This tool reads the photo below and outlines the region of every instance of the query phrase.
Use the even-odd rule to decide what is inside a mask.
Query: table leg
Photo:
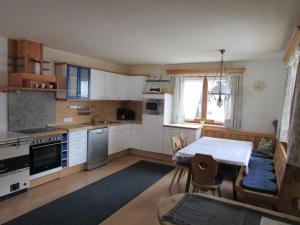
[[[240,167],[238,166],[236,166],[232,165],[232,174],[233,190],[233,200],[235,200],[236,202],[237,198],[237,191],[235,189],[235,184],[238,174],[238,172]]]
[[[191,171],[191,166],[188,171],[188,175],[187,178],[185,191],[186,193],[189,192],[191,180],[191,174],[192,176]]]

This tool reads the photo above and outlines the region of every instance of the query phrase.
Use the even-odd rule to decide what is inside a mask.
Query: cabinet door
[[[197,140],[200,136],[200,129],[197,130],[193,129],[185,129],[181,128],[180,131],[180,135],[185,138],[186,138],[187,142],[187,144],[190,144]]]
[[[142,135],[141,130],[142,132],[142,126],[137,124],[133,124],[131,125],[130,134],[130,148],[139,149],[143,148],[142,147]]]
[[[70,65],[67,66],[68,82],[68,98],[77,98],[78,94],[78,81],[79,83],[78,74],[78,67]]]
[[[89,98],[90,82],[90,70],[89,68],[79,67],[79,93],[78,97],[81,98]]]
[[[163,143],[163,116],[153,115],[143,115],[142,134],[142,146],[143,150],[148,151],[160,153],[162,153]]]
[[[118,96],[120,100],[129,100],[130,86],[130,78],[129,76],[119,75],[118,80],[119,87],[118,92],[119,96]]]
[[[141,101],[143,96],[142,95],[144,86],[144,82],[145,78],[142,76],[133,76],[135,77],[130,77],[130,95],[129,99],[135,101]]]
[[[118,146],[118,136],[116,131],[111,131],[109,127],[109,135],[108,150],[108,154],[110,155],[116,152],[117,152]]]
[[[117,80],[116,75],[113,74],[108,72],[105,72],[105,95],[107,99],[113,100],[117,100]]]
[[[179,128],[164,127],[164,138],[163,149],[163,153],[166,154],[172,155],[174,154],[171,139],[174,136],[179,136],[180,132],[179,133]]]
[[[91,87],[90,98],[93,99],[105,99],[105,72],[97,70],[92,69],[91,72]]]

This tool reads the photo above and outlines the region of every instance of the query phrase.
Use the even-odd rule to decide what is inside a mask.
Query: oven
[[[30,146],[30,174],[32,179],[32,175],[43,173],[42,175],[47,175],[43,172],[54,170],[52,169],[58,168],[56,169],[61,169],[62,145],[62,140],[60,136],[56,136],[58,137],[49,137],[32,141],[32,143]]]

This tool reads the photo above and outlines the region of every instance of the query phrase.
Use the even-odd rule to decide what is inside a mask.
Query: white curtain
[[[298,66],[296,74],[296,78],[295,82],[294,91],[291,103],[291,112],[290,117],[289,132],[288,138],[289,136],[288,145],[288,163],[298,167],[300,167],[300,137],[299,139],[300,133],[300,68],[298,63]]]
[[[225,118],[224,126],[227,128],[234,129],[241,129],[242,119],[242,88],[243,84],[242,80],[242,75],[240,74],[234,74],[227,76],[227,79],[229,86],[231,94],[229,100],[224,102]]]
[[[285,96],[283,105],[283,109],[280,123],[279,132],[279,140],[283,142],[288,142],[288,135],[290,122],[290,118],[292,101],[295,85],[296,77],[299,61],[300,49],[298,48],[295,53],[295,54],[289,61],[287,68],[288,73],[287,78],[285,92]]]
[[[172,103],[172,115],[171,122],[174,123],[183,123],[185,119],[184,112],[184,75],[176,75],[172,76],[172,77],[174,84],[174,89]]]

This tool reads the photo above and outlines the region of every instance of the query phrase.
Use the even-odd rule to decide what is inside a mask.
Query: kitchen
[[[300,224],[300,155],[299,151],[300,111],[299,103],[300,95],[300,41],[299,12],[300,4],[297,0],[243,1],[236,0],[222,1],[72,1],[68,0],[36,1],[0,0],[0,67],[0,225],[111,225],[240,224]]]
[[[23,55],[27,55],[27,67],[11,67],[8,84],[3,91],[7,91],[8,97],[8,130],[22,134],[19,138],[29,138],[29,150],[23,154],[25,164],[17,170],[21,170],[30,168],[26,183],[23,188],[19,179],[26,179],[22,176],[4,185],[11,187],[2,196],[31,188],[84,170],[89,170],[105,164],[112,159],[129,154],[144,155],[151,157],[157,157],[167,161],[173,153],[171,144],[169,140],[172,135],[179,133],[188,138],[189,144],[200,137],[201,125],[186,125],[182,128],[170,124],[171,118],[172,96],[163,92],[167,87],[160,88],[161,83],[170,84],[170,80],[162,80],[158,77],[150,78],[144,75],[138,76],[133,76],[98,70],[67,63],[53,63],[54,69],[49,68],[49,62],[43,59],[43,45],[38,43],[26,40],[17,41],[9,40],[8,48],[10,56],[16,55],[16,49],[19,55],[7,59],[13,63],[19,64],[24,63]],[[10,157],[6,156],[7,163],[3,160],[4,170],[10,163]],[[20,139],[8,139],[3,141],[13,141],[18,145]],[[49,74],[49,71],[55,71],[55,76]],[[18,171],[8,169],[7,173]],[[40,55],[34,55],[37,51]]]

